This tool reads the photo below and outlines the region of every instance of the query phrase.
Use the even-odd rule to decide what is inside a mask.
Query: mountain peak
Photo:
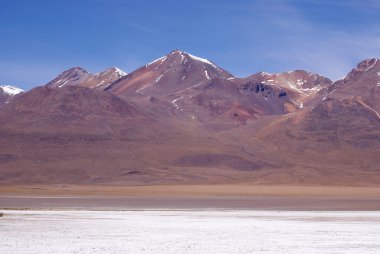
[[[17,87],[8,85],[0,85],[0,108],[12,101],[16,96],[17,95],[24,92],[25,91]]]
[[[168,55],[173,54],[177,54],[186,53],[184,51],[177,49],[175,49],[171,51]]]
[[[310,72],[303,70],[296,70],[280,73],[272,74],[264,72],[260,72],[250,76],[247,79],[253,82],[263,83],[267,85],[276,86],[295,91],[299,92],[307,96],[315,93],[322,89],[327,87],[332,84],[331,80],[315,73]]]
[[[234,77],[230,73],[217,66],[212,62],[206,59],[198,57],[186,52],[179,50],[173,50],[170,53],[155,60],[133,72],[124,78],[113,83],[108,90],[120,95],[131,94],[157,95],[168,94],[192,87],[202,82],[206,82],[215,78],[227,79]]]
[[[360,78],[362,75],[373,72],[376,74],[380,72],[380,59],[376,58],[369,58],[371,59],[366,59],[362,61],[353,69],[349,72],[347,76],[337,81],[338,83],[343,82],[345,83],[351,80]]]
[[[109,69],[111,69],[116,73],[120,75],[118,76],[123,76],[127,75],[127,73],[117,67],[114,67],[114,66]]]
[[[117,67],[113,66],[109,68],[104,71],[101,72],[95,75],[96,76],[111,75],[115,75],[119,78],[120,78],[127,75],[127,73]]]
[[[73,67],[63,72],[63,73],[67,73],[71,72],[69,73],[75,72],[80,73],[84,73],[88,74],[89,72],[81,67],[77,66],[75,67]]]
[[[364,60],[357,65],[356,70],[359,71],[368,71],[374,67],[380,62],[378,58],[372,58]]]
[[[380,109],[380,104],[376,101],[375,103],[372,98],[376,98],[375,96],[376,92],[378,93],[380,85],[380,59],[376,58],[370,58],[362,61],[354,68],[349,72],[347,76],[333,83],[333,85],[328,89],[329,97],[334,96],[338,98],[345,98],[347,97],[352,98],[356,96],[363,98],[367,98],[367,101],[373,101],[372,105],[378,105],[376,109]]]
[[[12,96],[16,95],[23,92],[25,91],[17,87],[8,85],[0,85],[0,88],[4,93],[9,95]]]
[[[181,64],[185,64],[190,61],[191,62],[196,62],[209,65],[218,70],[222,69],[220,68],[210,60],[193,55],[187,52],[180,50],[176,49],[174,50],[173,50],[168,54],[153,61],[146,65],[146,67],[156,63],[162,64],[164,62],[168,60],[172,62],[173,62],[179,59]]]
[[[73,67],[63,72],[59,75],[53,80],[46,84],[47,87],[58,88],[65,86],[79,85],[93,75],[84,69],[80,67]]]
[[[175,49],[176,50],[172,50],[166,57],[167,58],[174,55],[181,58],[181,63],[184,64],[188,61],[193,61],[198,62],[209,65],[216,69],[221,69],[217,66],[211,61],[207,59],[196,56],[187,52],[181,50]]]
[[[59,75],[53,80],[49,82],[46,86],[52,88],[60,88],[66,86],[79,86],[91,88],[96,88],[101,90],[105,89],[108,85],[126,75],[126,73],[120,69],[116,67],[111,67],[104,71],[96,74],[93,74],[80,67],[74,67],[65,71]]]
[[[185,65],[187,66],[191,64],[200,65],[202,65],[204,69],[205,68],[211,67],[216,71],[220,73],[224,73],[228,75],[229,77],[233,77],[231,74],[219,67],[214,63],[211,61],[207,59],[196,56],[189,53],[181,50],[175,49],[170,52],[170,53],[155,60],[154,60],[146,65],[145,64],[145,68],[148,68],[150,66],[155,65],[157,69],[159,67],[168,65],[168,68],[173,66],[177,69],[179,65]]]

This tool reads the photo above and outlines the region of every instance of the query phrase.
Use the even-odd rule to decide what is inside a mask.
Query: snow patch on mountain
[[[62,83],[63,84],[58,85],[58,88],[60,88],[64,86],[69,80],[67,80]],[[61,80],[60,79],[60,81],[61,81]]]
[[[145,89],[151,85],[152,84],[148,84],[135,91],[136,93],[143,94],[141,91]]]
[[[206,69],[204,72],[205,74],[205,76],[209,81],[210,79],[209,75]]]
[[[109,73],[113,74],[113,73],[117,75],[118,77],[122,77],[128,74],[126,73],[120,69],[116,67],[112,67],[110,68],[105,71],[95,74],[95,76],[106,75],[111,74]]]
[[[359,72],[365,72],[370,70],[374,67],[375,67],[379,59],[375,58],[371,58],[373,59],[367,59],[359,63],[355,69],[354,67],[354,71]]]
[[[115,73],[119,75],[121,77],[128,75],[127,74],[127,73],[116,67],[114,67],[115,69]]]
[[[4,92],[5,93],[11,96],[14,96],[22,92],[23,92],[25,91],[17,87],[8,85],[0,85],[0,87]]]
[[[185,98],[182,96],[180,97],[175,99],[171,101],[172,105],[176,107],[177,110],[181,108],[175,103],[179,100],[180,100]]]
[[[374,59],[374,60],[373,64],[371,64],[363,71],[367,71],[373,68],[376,64],[378,60],[379,59]]]
[[[160,81],[164,74],[161,74],[160,76],[156,78],[156,83],[158,83]]]
[[[152,61],[153,62],[148,63],[147,66],[149,66],[155,63],[160,62],[162,63],[163,62],[168,58],[166,56],[162,56],[164,57],[161,57]]]
[[[210,65],[216,69],[219,69],[215,64],[208,60],[203,58],[198,57],[188,53],[186,53],[190,58],[196,61],[199,61],[206,64]]]

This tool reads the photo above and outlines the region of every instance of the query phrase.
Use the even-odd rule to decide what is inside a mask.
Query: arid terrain
[[[105,210],[166,209],[232,209],[269,210],[322,211],[331,210],[336,211],[340,210],[347,211],[380,211],[380,188],[374,187],[328,186],[294,186],[278,185],[268,186],[248,184],[208,185],[176,185],[132,186],[92,186],[62,185],[54,186],[50,185],[30,186],[2,186],[0,190],[1,194],[0,199],[1,208],[6,209],[37,210]]]
[[[0,254],[309,254],[380,254],[380,0],[284,0],[122,1],[118,0],[38,1],[1,1],[0,13]]]
[[[380,179],[380,84],[380,62],[376,58],[363,61],[344,78],[335,82],[314,73],[300,70],[276,74],[261,72],[245,78],[237,78],[210,61],[179,50],[174,51],[128,74],[115,67],[94,75],[79,67],[67,70],[47,84],[9,98],[0,109],[0,190],[2,195],[13,193],[49,195],[53,193],[74,195],[84,193],[127,195],[141,193],[152,195],[158,193],[184,195],[280,195],[299,196],[304,194],[346,196],[366,193],[371,197],[379,195]]]

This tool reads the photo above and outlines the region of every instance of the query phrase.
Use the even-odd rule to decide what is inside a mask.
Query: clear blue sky
[[[0,0],[0,84],[16,85],[25,89],[44,84],[64,70],[74,66],[81,66],[91,72],[98,72],[111,66],[116,66],[128,72],[175,49],[180,49],[211,60],[238,76],[245,76],[261,71],[278,72],[296,69],[304,69],[322,74],[334,80],[344,75],[361,60],[372,57],[380,57],[380,1],[376,0],[217,0],[124,0],[67,0],[63,1],[47,0]]]

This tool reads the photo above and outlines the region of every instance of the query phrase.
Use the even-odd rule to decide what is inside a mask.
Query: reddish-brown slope
[[[128,183],[141,184],[179,182],[204,182],[242,178],[235,173],[242,174],[275,165],[248,154],[233,151],[231,145],[216,139],[213,134],[203,130],[196,125],[190,125],[173,119],[156,116],[153,111],[143,108],[136,101],[130,102],[109,93],[87,88],[70,86],[57,89],[45,87],[39,87],[19,97],[0,111],[0,182],[7,183]],[[202,166],[210,169],[204,173]],[[210,163],[208,158],[214,158]]]
[[[31,132],[48,133],[56,133],[69,132],[77,134],[86,134],[99,132],[103,133],[115,131],[122,131],[132,124],[142,124],[149,119],[132,105],[112,94],[92,89],[72,86],[57,89],[46,87],[38,87],[16,98],[0,112],[0,128],[3,130],[18,131],[21,133]]]
[[[376,112],[380,112],[380,99],[379,101],[380,93],[380,59],[374,58],[372,59],[368,59],[361,62],[344,78],[335,82],[329,89],[329,94],[325,98],[333,98],[341,100],[346,99],[352,99],[360,103],[361,105],[374,113]]]
[[[272,115],[280,115],[293,112],[304,105],[308,99],[313,97],[319,91],[329,85],[331,81],[319,75],[303,71],[297,71],[273,75],[261,73],[245,78],[235,78],[229,73],[208,60],[197,57],[185,52],[175,50],[169,54],[154,61],[144,66],[113,83],[106,90],[119,96],[134,97],[138,98],[142,101],[150,100],[152,102],[146,106],[152,108],[159,103],[161,107],[167,107],[167,112],[171,112],[171,116],[192,121],[200,121],[205,124],[211,124],[215,127],[223,129],[227,120],[227,125],[237,126],[250,120]]]
[[[377,116],[377,61],[368,60],[365,65],[360,64],[356,75],[350,75],[346,82],[336,82],[325,99],[316,97],[314,106],[300,108],[297,102],[297,88],[293,95],[284,85],[272,84],[267,80],[250,78],[238,80],[228,76],[201,79],[197,84],[186,83],[180,90],[172,83],[163,83],[148,89],[147,94],[136,92],[137,82],[125,87],[122,98],[106,92],[74,86],[59,89],[39,88],[19,97],[0,111],[0,182],[7,183],[148,184],[177,183],[215,183],[241,181],[260,183],[303,184],[379,184],[380,121]],[[161,87],[163,91],[154,96],[148,94]]]
[[[316,156],[330,156],[333,154],[341,154],[336,159],[336,164],[343,160],[344,155],[349,160],[356,161],[355,163],[363,162],[367,169],[380,169],[379,158],[375,155],[380,153],[380,118],[378,112],[377,103],[379,95],[376,83],[378,79],[377,74],[379,67],[376,60],[367,60],[359,64],[357,68],[353,69],[345,79],[335,82],[328,90],[329,93],[312,108],[302,111],[280,118],[272,124],[263,132],[267,139],[269,137],[276,142],[281,139],[280,145],[283,149],[296,151],[301,150],[305,153],[308,151]]]
[[[175,50],[167,55],[156,60],[144,66],[113,83],[107,90],[115,94],[125,96],[134,96],[138,94],[149,96],[155,96],[164,95],[177,92],[214,78],[232,78],[232,75],[208,60],[197,57],[185,52]]]
[[[69,86],[80,86],[84,87],[97,89],[102,90],[106,88],[113,82],[117,80],[126,75],[127,74],[115,67],[112,67],[102,72],[96,74],[92,74],[80,67],[75,67],[65,71],[59,75],[45,86],[52,88],[59,88]]]

